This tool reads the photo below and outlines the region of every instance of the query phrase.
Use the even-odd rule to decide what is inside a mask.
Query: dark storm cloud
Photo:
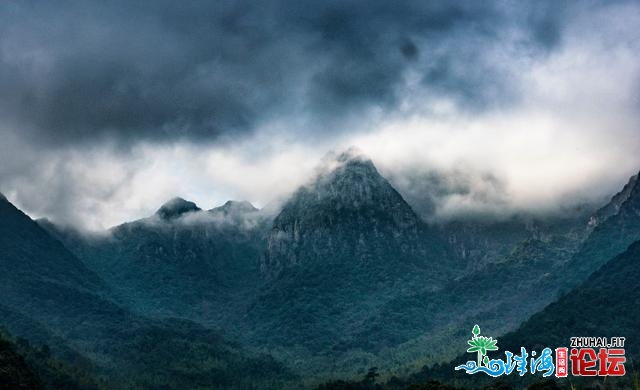
[[[220,6],[219,15],[194,4],[187,14],[167,9],[160,3],[149,3],[148,8],[97,4],[80,2],[51,5],[19,3],[5,4],[2,38],[3,50],[1,81],[3,114],[14,118],[16,126],[34,130],[48,142],[75,140],[110,134],[126,138],[172,138],[218,134],[222,129],[241,129],[254,120],[257,112],[266,108],[274,96],[257,92],[265,84],[271,60],[264,52],[255,56],[252,50],[265,44],[263,34],[245,28],[241,34],[233,29],[233,13]],[[268,83],[277,86],[277,78],[270,78]]]
[[[56,2],[14,1],[0,4],[0,119],[30,142],[47,146],[110,139],[126,143],[139,140],[212,139],[244,133],[275,117],[305,117],[309,123],[339,123],[342,119],[374,106],[390,111],[397,106],[405,72],[410,69],[421,75],[426,92],[448,96],[471,108],[483,108],[512,100],[515,94],[506,71],[484,52],[504,41],[515,28],[526,50],[536,53],[549,50],[561,40],[562,5],[552,2],[536,2],[525,8],[522,3],[486,2],[289,1],[243,2],[232,1],[214,2],[194,1],[100,2],[70,1]],[[464,68],[472,61],[472,69]]]

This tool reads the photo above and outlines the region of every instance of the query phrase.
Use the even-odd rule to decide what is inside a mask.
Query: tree
[[[368,371],[364,378],[363,382],[368,383],[375,383],[377,377],[381,375],[377,372],[379,368],[375,367],[371,367]]]

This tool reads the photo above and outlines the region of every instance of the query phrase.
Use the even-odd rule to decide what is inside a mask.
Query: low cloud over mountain
[[[598,199],[618,188],[640,165],[638,127],[639,40],[640,7],[634,1],[578,3],[537,2],[526,5],[506,2],[370,3],[365,8],[349,2],[223,2],[219,3],[119,2],[103,3],[67,1],[57,5],[9,1],[0,6],[0,191],[33,215],[96,228],[148,215],[156,205],[177,192],[203,206],[212,206],[230,198],[247,199],[260,206],[289,193],[309,177],[317,160],[329,150],[358,145],[406,195],[417,188],[400,185],[426,180],[436,186],[435,215],[448,216],[458,209],[468,213],[531,208],[549,210],[588,191],[590,200]]]

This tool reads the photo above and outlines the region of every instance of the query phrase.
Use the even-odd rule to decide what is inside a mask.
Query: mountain
[[[221,206],[205,212],[192,202],[179,198],[174,198],[161,206],[155,214],[147,218],[117,226],[102,234],[92,236],[70,229],[62,229],[42,221],[42,225],[59,238],[92,270],[102,277],[110,287],[117,302],[138,313],[155,318],[179,317],[191,319],[210,326],[220,326],[229,323],[231,315],[239,312],[241,307],[247,304],[260,281],[258,265],[263,243],[263,234],[267,229],[268,219],[249,203],[241,201],[230,201]]]
[[[571,281],[574,285],[582,281],[591,273],[596,270],[609,259],[622,252],[633,242],[640,239],[640,182],[637,175],[631,178],[629,182],[620,193],[616,194],[609,203],[598,211],[591,219],[591,232],[578,251],[567,265],[567,274],[572,276]]]
[[[455,345],[464,344],[473,325],[479,322],[498,336],[515,329],[524,321],[556,300],[573,286],[566,281],[581,271],[566,266],[579,257],[576,253],[589,245],[589,241],[597,238],[601,229],[611,229],[608,233],[621,235],[625,241],[633,238],[635,190],[623,190],[627,195],[613,197],[620,204],[617,214],[611,214],[594,229],[584,243],[585,235],[590,233],[584,229],[588,216],[586,208],[570,211],[563,215],[537,219],[519,215],[504,221],[453,221],[439,228],[439,232],[446,237],[459,263],[468,265],[455,278],[445,281],[442,288],[433,289],[429,283],[417,284],[400,278],[394,292],[405,289],[402,293],[388,293],[382,298],[376,297],[375,303],[357,296],[356,302],[363,302],[368,310],[368,316],[360,317],[355,310],[340,312],[339,299],[327,298],[326,289],[315,286],[341,279],[339,274],[320,282],[308,280],[308,267],[294,265],[299,284],[291,283],[276,291],[286,298],[278,301],[276,293],[268,296],[282,305],[276,315],[285,320],[280,332],[301,345],[312,347],[327,341],[320,336],[314,337],[307,341],[288,330],[287,320],[295,324],[309,335],[314,336],[317,329],[309,325],[321,324],[332,341],[330,353],[348,352],[353,359],[369,359],[365,352],[377,353],[379,358],[368,360],[385,369],[398,368],[392,360],[401,359],[405,366],[413,361],[433,363],[452,358],[461,352]],[[322,306],[327,306],[352,321],[352,328],[341,328],[340,317],[331,317],[332,312]],[[337,358],[338,366],[350,360]],[[442,374],[442,379],[451,379],[451,373]],[[597,246],[607,249],[606,239]],[[333,263],[330,268],[324,272],[332,275]],[[313,210],[312,205],[300,209]],[[316,295],[326,299],[312,299]],[[304,224],[299,221],[293,228]],[[354,353],[358,348],[362,353]]]
[[[592,274],[581,284],[528,320],[513,333],[503,336],[501,341],[506,345],[529,345],[568,346],[570,336],[619,336],[626,337],[629,342],[625,345],[627,357],[639,358],[640,354],[640,344],[634,341],[640,337],[640,312],[637,307],[640,300],[640,285],[637,281],[640,277],[640,240],[633,243],[623,252],[607,262]]]
[[[381,335],[380,342],[370,343],[358,329],[358,323],[363,325],[389,300],[412,293],[414,289],[435,291],[443,287],[462,266],[452,260],[446,243],[437,230],[424,223],[391,185],[382,177],[369,159],[349,152],[325,160],[314,181],[293,193],[274,218],[270,218],[247,202],[231,201],[205,212],[192,202],[177,198],[163,205],[150,217],[114,227],[104,234],[91,236],[40,220],[40,225],[62,241],[94,272],[104,279],[116,302],[133,311],[159,320],[170,317],[186,318],[214,328],[223,328],[228,336],[257,348],[276,345],[279,350],[295,344],[302,344],[304,351],[289,356],[314,355],[331,347],[339,353],[361,349],[374,352],[405,340],[406,336],[391,338]],[[304,369],[314,365],[312,358]]]
[[[612,337],[626,337],[625,354],[627,361],[627,376],[617,380],[621,383],[616,384],[616,378],[608,378],[610,388],[631,388],[630,377],[632,367],[630,362],[640,358],[640,344],[634,341],[640,337],[640,312],[637,308],[640,297],[640,285],[636,282],[640,276],[640,241],[636,241],[625,251],[603,265],[578,286],[525,321],[515,330],[502,336],[497,337],[499,350],[489,357],[504,357],[503,351],[519,351],[520,347],[525,347],[529,351],[540,351],[544,348],[570,347],[570,338],[575,336]],[[471,355],[467,353],[459,356],[448,363],[427,367],[399,383],[424,383],[430,380],[437,380],[447,383],[454,383],[458,386],[478,387],[497,382],[487,376],[470,376],[453,368],[469,359]],[[480,317],[460,329],[468,336],[474,323],[480,324],[482,331],[492,335],[500,335],[496,327],[486,318]],[[527,384],[542,379],[539,375],[529,375],[522,377],[513,374],[499,379],[514,384],[519,388],[524,388]],[[453,344],[460,354],[469,346],[463,339]],[[547,287],[543,284],[539,284],[539,292]],[[580,383],[580,378],[572,377],[572,381]],[[583,385],[595,386],[592,382]],[[483,304],[487,300],[479,299]]]
[[[37,224],[2,197],[0,205],[0,293],[3,299],[0,308],[0,324],[16,336],[48,343],[54,355],[75,359],[72,363],[89,362],[97,374],[108,377],[110,388],[157,388],[161,385],[166,388],[239,388],[277,383],[290,375],[283,367],[269,356],[250,352],[224,339],[216,332],[188,321],[172,319],[157,321],[136,314],[115,304],[111,298],[114,293],[105,282]]]
[[[422,221],[394,188],[382,177],[369,159],[350,151],[325,158],[314,179],[293,193],[274,220],[261,263],[261,270],[266,281],[245,319],[252,341],[282,346],[295,346],[315,356],[326,352],[328,357],[355,350],[374,352],[383,346],[393,346],[396,340],[385,339],[374,345],[359,337],[360,329],[389,300],[408,293],[415,287],[439,290],[461,265],[452,262],[446,245],[437,232]]]
[[[175,375],[195,376],[206,381],[193,359],[207,361],[205,353],[220,356],[222,363],[244,369],[247,361],[266,365],[277,379],[287,375],[277,361],[283,362],[309,383],[335,375],[356,375],[360,370],[375,366],[388,370],[399,370],[453,358],[459,352],[455,345],[467,337],[468,327],[479,321],[498,335],[509,332],[572,287],[563,281],[575,272],[567,266],[602,230],[626,214],[635,197],[634,186],[622,191],[627,195],[614,197],[617,213],[601,212],[598,225],[590,231],[584,228],[590,214],[583,208],[545,218],[522,214],[500,220],[483,219],[450,221],[439,226],[425,223],[366,156],[351,151],[326,157],[311,181],[297,189],[272,215],[244,201],[231,201],[206,211],[186,199],[173,198],[149,217],[117,226],[106,232],[91,235],[39,220],[39,226],[58,239],[99,281],[96,294],[127,315],[115,315],[117,339],[98,334],[93,340],[107,340],[114,345],[100,355],[132,370],[127,375],[133,377],[147,371],[162,376],[157,367],[176,367],[167,351],[185,358],[180,362],[190,368]],[[145,355],[130,357],[124,351],[152,350],[160,360]],[[35,323],[23,322],[35,333],[48,320],[40,318]],[[268,351],[276,359],[256,354],[247,351]],[[149,387],[154,380],[145,374],[142,384]],[[218,377],[232,378],[215,366]],[[159,348],[149,345],[149,338],[161,343]],[[93,349],[81,349],[82,354],[93,353]],[[215,332],[225,331],[224,340]]]
[[[582,206],[565,210],[554,215],[531,215],[523,212],[504,218],[490,217],[460,218],[442,222],[438,226],[457,258],[468,265],[467,272],[477,271],[492,263],[501,261],[508,256],[515,247],[524,242],[532,240],[546,241],[555,240],[560,237],[572,242],[578,242],[584,239],[587,233],[584,228],[584,223],[589,219],[590,207]]]
[[[43,324],[54,330],[54,334],[63,337],[73,335],[75,339],[81,340],[101,332],[107,333],[112,332],[108,321],[102,320],[121,318],[125,313],[103,297],[110,293],[105,283],[57,240],[53,238],[36,223],[2,197],[0,201],[0,282],[0,294],[3,298],[2,305],[7,308]],[[24,336],[18,327],[4,323],[15,335]],[[89,331],[86,326],[92,321],[96,326]]]
[[[98,276],[92,272],[57,240],[50,236],[33,221],[9,202],[4,196],[0,196],[0,246],[3,250],[0,259],[0,267],[6,272],[0,273],[0,293],[4,296],[14,296],[18,300],[18,291],[23,293],[28,286],[16,285],[16,275],[33,280],[34,283],[54,283],[66,288],[75,288],[81,291],[97,293],[106,291],[106,287]],[[28,305],[28,301],[20,302],[20,305]]]
[[[479,322],[499,335],[514,329],[525,320],[555,300],[561,292],[562,284],[558,282],[563,278],[562,265],[573,253],[575,244],[570,244],[560,237],[549,241],[531,239],[518,244],[507,257],[448,282],[442,290],[434,291],[424,288],[414,288],[411,293],[402,295],[385,302],[379,310],[360,326],[357,339],[364,345],[382,346],[388,340],[393,340],[397,343],[404,343],[392,356],[405,355],[405,364],[431,364],[451,359],[460,352],[455,346],[467,339],[467,329]],[[382,361],[378,366],[391,371],[398,371],[403,366]]]
[[[384,271],[396,273],[411,267],[435,267],[447,265],[445,245],[420,219],[397,191],[381,176],[368,158],[347,151],[331,159],[327,158],[319,173],[311,184],[299,188],[286,203],[280,213],[275,219],[268,239],[267,248],[261,264],[262,271],[272,279],[281,273],[303,268],[319,266],[354,267],[381,267]]]

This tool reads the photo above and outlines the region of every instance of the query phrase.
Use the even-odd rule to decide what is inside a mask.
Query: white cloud
[[[603,9],[601,13],[583,15],[567,30],[562,46],[543,59],[529,62],[527,67],[520,67],[523,61],[512,61],[513,71],[507,73],[519,75],[515,81],[523,92],[523,100],[513,107],[476,114],[466,114],[458,107],[452,107],[451,100],[425,97],[428,108],[439,115],[415,115],[390,119],[375,131],[354,137],[350,142],[358,145],[392,176],[413,171],[451,172],[463,170],[468,174],[479,176],[491,173],[506,184],[507,205],[498,204],[499,208],[548,210],[570,201],[593,201],[609,196],[640,168],[640,117],[639,113],[640,59],[640,42],[634,26],[640,25],[640,15],[636,7]],[[478,193],[485,194],[487,189],[482,187],[483,180],[477,180],[473,192],[467,195],[451,194],[441,201],[439,212],[446,215],[467,212],[470,208],[492,210],[496,203],[477,203]]]
[[[498,213],[519,209],[550,210],[566,202],[600,199],[614,193],[630,175],[640,169],[640,72],[639,7],[626,5],[586,9],[566,24],[560,46],[544,55],[533,56],[521,45],[519,35],[507,36],[486,53],[521,94],[514,105],[471,113],[451,96],[435,94],[419,81],[420,62],[408,69],[398,111],[384,118],[376,107],[369,108],[373,114],[356,122],[350,119],[349,128],[321,135],[296,131],[309,118],[297,110],[291,117],[281,116],[255,130],[252,136],[221,144],[165,143],[137,143],[124,153],[111,143],[40,151],[9,129],[3,129],[2,158],[0,190],[34,217],[47,216],[57,221],[78,224],[95,229],[150,215],[165,201],[176,195],[195,201],[201,208],[211,208],[229,199],[244,199],[260,206],[285,195],[309,178],[316,164],[328,150],[356,145],[372,158],[384,173],[395,178],[400,191],[413,191],[412,182],[398,177],[429,172],[459,175],[471,190],[439,195],[437,214],[445,216],[476,211]]]

